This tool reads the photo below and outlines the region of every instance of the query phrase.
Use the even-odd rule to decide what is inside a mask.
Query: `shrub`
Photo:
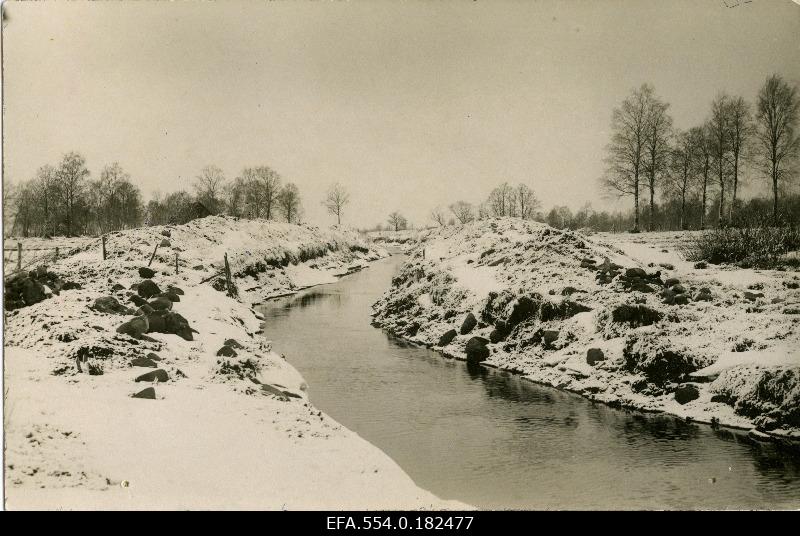
[[[737,222],[737,225],[708,230],[693,236],[682,246],[682,252],[689,261],[708,261],[715,264],[734,263],[744,267],[773,267],[780,264],[782,255],[800,248],[800,227],[784,223],[772,227],[764,217]]]

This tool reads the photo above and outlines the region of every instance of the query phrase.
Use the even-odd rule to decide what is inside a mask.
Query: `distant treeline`
[[[279,219],[293,223],[300,223],[303,213],[300,191],[294,183],[284,181],[277,172],[266,166],[246,168],[233,181],[227,181],[222,171],[216,166],[206,166],[195,179],[193,192],[179,191],[163,195],[156,193],[146,204],[139,189],[118,163],[103,166],[98,179],[92,179],[84,157],[75,151],[64,155],[59,165],[43,165],[32,179],[17,185],[5,185],[3,202],[6,224],[16,236],[42,236],[98,234],[145,225],[182,224],[199,217],[218,214],[247,218]],[[331,186],[322,203],[339,222],[349,199],[348,193],[338,183]]]

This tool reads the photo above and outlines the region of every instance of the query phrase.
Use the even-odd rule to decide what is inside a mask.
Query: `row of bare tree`
[[[800,99],[797,86],[790,85],[777,74],[767,79],[760,91],[753,106],[742,97],[721,93],[713,100],[707,119],[701,124],[684,131],[674,128],[668,104],[658,97],[652,85],[646,84],[635,90],[612,112],[612,136],[607,148],[606,171],[601,180],[604,187],[608,192],[633,198],[634,208],[633,230],[639,231],[642,199],[648,201],[647,229],[654,230],[657,192],[666,200],[677,200],[681,230],[688,228],[687,207],[699,199],[700,205],[698,227],[707,227],[708,206],[714,194],[718,227],[731,222],[740,204],[739,199],[743,167],[749,166],[768,180],[772,196],[772,216],[776,223],[779,217],[779,198],[782,189],[796,174],[797,155],[800,150]]]

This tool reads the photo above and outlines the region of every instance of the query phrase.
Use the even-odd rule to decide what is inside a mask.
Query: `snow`
[[[473,336],[489,338],[497,320],[506,320],[518,297],[525,296],[554,310],[570,302],[590,310],[542,320],[537,315],[516,327],[506,339],[491,345],[486,365],[520,373],[528,379],[583,394],[591,399],[619,406],[666,412],[703,422],[719,421],[723,425],[752,429],[756,419],[737,414],[733,403],[711,402],[714,393],[731,391],[727,377],[697,385],[701,397],[682,406],[672,394],[679,384],[735,367],[800,371],[800,315],[790,313],[800,306],[800,279],[795,271],[751,270],[711,265],[701,270],[680,254],[688,233],[595,234],[591,236],[553,229],[540,223],[504,218],[434,229],[421,236],[389,292],[375,305],[375,322],[395,334],[421,344],[435,346],[443,333],[459,327],[468,312],[480,320],[473,332],[458,336],[442,350],[444,356],[465,359],[464,344]],[[661,314],[661,319],[644,328],[615,321],[612,314],[620,305],[647,307]],[[677,278],[686,289],[688,304],[667,305],[659,295],[667,278]],[[626,268],[641,268],[654,277],[649,292],[627,289],[623,280]],[[684,360],[695,375],[668,372],[667,381],[657,377],[659,351],[669,360]],[[597,267],[607,260],[623,267],[608,284],[596,278]],[[790,415],[784,412],[787,421],[770,433],[789,436],[798,433]],[[586,362],[587,351],[593,348],[601,349],[606,359],[593,366]],[[784,406],[791,403],[791,387],[773,394]],[[558,331],[558,338],[548,343],[542,338],[545,330]],[[708,289],[707,300],[695,298],[701,289]],[[642,363],[655,358],[653,372]]]
[[[5,336],[6,398],[6,485],[8,509],[344,509],[397,509],[464,508],[463,504],[441,500],[418,487],[387,455],[309,404],[304,378],[261,335],[262,319],[250,306],[270,296],[293,292],[305,286],[334,281],[337,276],[387,254],[351,232],[258,221],[211,217],[182,226],[169,226],[171,246],[159,247],[152,266],[158,286],[176,285],[185,291],[174,307],[197,332],[190,342],[174,334],[150,333],[148,341],[117,334],[114,329],[130,317],[96,312],[88,308],[98,296],[112,295],[128,306],[127,291],[111,292],[115,282],[126,287],[141,280],[136,269],[146,264],[165,227],[144,228],[113,234],[108,239],[109,260],[104,261],[93,243],[48,268],[66,279],[83,285],[7,315]],[[226,252],[242,296],[237,300],[201,281],[221,268]],[[130,360],[153,352],[161,359],[156,365],[170,375],[167,382],[134,382],[135,377],[154,369],[130,366]],[[240,343],[235,357],[217,357],[217,352],[229,338]],[[155,388],[156,400],[132,398],[133,394],[149,386]],[[76,356],[89,354],[82,373],[77,373]],[[88,363],[100,368],[102,375],[86,374]],[[174,273],[174,255],[177,251],[181,264],[179,274]]]

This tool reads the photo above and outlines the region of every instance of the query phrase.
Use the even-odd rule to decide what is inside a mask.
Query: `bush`
[[[753,220],[738,222],[739,225],[726,227],[705,231],[690,238],[682,247],[685,257],[691,261],[707,261],[715,264],[734,263],[744,267],[756,267],[769,268],[780,264],[782,255],[800,248],[800,227],[784,223],[772,227],[764,217]]]

